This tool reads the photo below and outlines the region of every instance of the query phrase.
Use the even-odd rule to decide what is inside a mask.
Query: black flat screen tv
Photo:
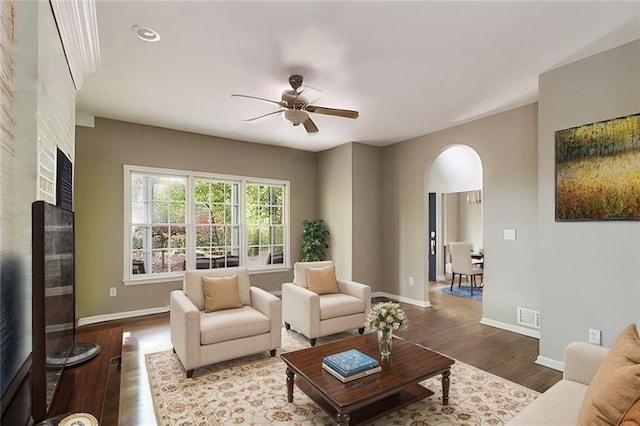
[[[0,253],[0,424],[27,425],[31,412],[31,399],[28,376],[31,366],[31,314],[29,310],[31,293],[25,284],[24,274],[20,266],[22,262],[16,252],[7,251]]]
[[[32,206],[32,296],[33,300],[32,311],[33,342],[32,347],[32,414],[34,421],[38,422],[46,418],[64,369],[66,360],[73,349],[75,330],[74,215],[72,211],[41,201],[35,201]]]

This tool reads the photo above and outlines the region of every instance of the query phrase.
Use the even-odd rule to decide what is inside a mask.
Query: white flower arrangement
[[[367,315],[365,325],[368,329],[380,331],[403,330],[408,327],[408,318],[398,303],[390,302],[383,302],[372,306]]]

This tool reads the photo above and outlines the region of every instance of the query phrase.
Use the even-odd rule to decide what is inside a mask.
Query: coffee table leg
[[[293,402],[293,394],[294,376],[294,372],[288,368],[286,370],[287,379],[286,377],[287,389],[287,400],[289,403]]]
[[[350,414],[348,413],[338,413],[337,416],[337,420],[338,426],[348,426],[350,421]]]
[[[442,389],[443,395],[442,397],[443,401],[443,405],[448,405],[449,397],[449,390],[450,380],[449,378],[450,374],[450,370],[448,370],[442,373]]]

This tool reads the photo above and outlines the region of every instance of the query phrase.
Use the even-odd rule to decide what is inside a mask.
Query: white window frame
[[[124,224],[123,243],[123,284],[133,285],[181,281],[184,277],[184,271],[179,271],[156,273],[133,274],[131,269],[132,261],[132,243],[131,232],[132,226],[131,193],[131,173],[152,174],[162,176],[178,176],[187,178],[186,199],[186,232],[187,236],[186,251],[186,269],[193,269],[195,265],[196,229],[195,218],[195,182],[196,178],[222,180],[239,184],[238,199],[239,203],[240,255],[240,266],[247,265],[246,209],[245,194],[247,184],[279,185],[284,187],[284,209],[283,213],[284,237],[284,260],[282,264],[256,266],[249,268],[249,273],[257,273],[280,272],[290,270],[290,257],[291,253],[290,236],[290,181],[243,176],[200,172],[132,165],[123,165],[124,177],[124,204],[123,219]]]

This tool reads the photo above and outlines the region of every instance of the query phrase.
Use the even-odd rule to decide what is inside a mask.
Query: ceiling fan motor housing
[[[303,80],[303,76],[298,74],[294,74],[289,77],[289,82],[294,91],[298,91],[298,89],[302,86]]]
[[[281,97],[282,106],[286,108],[291,108],[300,110],[305,108],[308,104],[307,100],[299,93],[298,93],[293,90],[284,90]]]

